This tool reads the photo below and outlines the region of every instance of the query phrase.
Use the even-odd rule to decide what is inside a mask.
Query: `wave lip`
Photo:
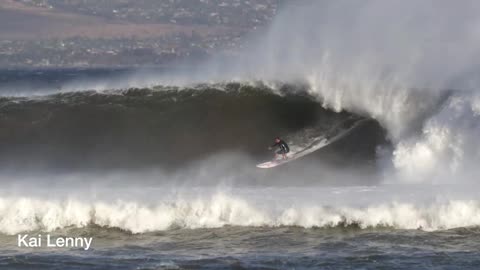
[[[266,201],[257,201],[220,192],[201,198],[177,198],[171,201],[143,202],[133,200],[99,201],[80,200],[72,198],[57,200],[30,198],[0,198],[0,232],[9,235],[30,231],[51,231],[71,227],[84,227],[92,225],[108,228],[116,228],[133,233],[142,233],[179,228],[217,228],[225,226],[264,226],[268,227],[295,226],[306,228],[321,228],[354,226],[361,229],[381,227],[390,227],[396,229],[420,229],[428,231],[441,230],[463,227],[480,226],[480,201],[468,199],[450,199],[440,203],[435,201],[425,203],[401,202],[394,201],[377,203],[370,203],[363,206],[352,206],[346,205],[330,206],[324,203],[307,202],[287,203],[271,198]]]

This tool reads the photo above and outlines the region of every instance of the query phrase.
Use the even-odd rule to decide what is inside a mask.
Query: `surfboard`
[[[258,164],[256,167],[264,169],[273,168],[290,162],[314,152],[344,137],[354,129],[367,120],[363,118],[361,119],[349,120],[341,123],[324,134],[320,135],[317,137],[311,139],[305,146],[299,147],[292,145],[290,153],[287,154],[287,159],[280,158],[262,163]]]
[[[289,162],[297,159],[315,151],[329,144],[330,143],[327,139],[323,138],[320,142],[315,142],[310,146],[295,153],[291,152],[287,154],[287,158],[285,160],[281,157],[277,159],[270,161],[265,162],[257,165],[258,168],[264,168],[262,169],[272,168]]]

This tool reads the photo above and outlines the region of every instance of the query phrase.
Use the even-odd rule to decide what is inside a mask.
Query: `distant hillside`
[[[148,38],[161,36],[166,34],[179,33],[190,33],[194,30],[197,34],[204,35],[238,30],[240,28],[230,27],[199,25],[179,25],[172,23],[138,23],[126,22],[118,20],[114,21],[97,16],[78,14],[60,10],[49,8],[33,6],[27,6],[12,0],[3,0],[0,4],[0,36],[2,40],[11,39],[42,39],[79,37],[98,38]]]
[[[165,0],[66,0],[15,0],[28,6],[48,8],[74,13],[93,16],[97,16],[111,20],[118,20],[139,23],[170,23],[186,25],[213,25],[230,26],[250,28],[268,23],[276,13],[278,6],[283,0]]]
[[[281,0],[200,0],[196,1],[184,0],[60,0],[0,0],[0,67],[85,67],[140,66],[165,65],[173,62],[203,59],[214,54],[236,54],[246,43],[245,34],[268,23],[276,12],[277,5]]]

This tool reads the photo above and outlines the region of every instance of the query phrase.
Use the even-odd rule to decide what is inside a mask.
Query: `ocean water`
[[[426,1],[421,3],[380,1],[372,0],[353,5],[350,1],[305,1],[300,5],[287,5],[239,58],[218,56],[211,60],[185,69],[94,69],[2,70],[0,77],[0,267],[7,269],[457,269],[478,269],[480,212],[479,187],[480,138],[479,51],[478,33],[480,5],[475,1]],[[274,169],[266,170],[256,168],[256,164],[272,159],[273,153],[268,150],[273,138],[280,135],[295,152],[322,138],[340,135],[341,138],[317,151]],[[93,240],[89,246],[62,247],[34,246],[38,238],[46,240],[49,236],[57,242],[69,238]],[[33,241],[27,248],[18,238],[27,237]]]
[[[479,233],[477,225],[480,219],[478,193],[447,186],[419,186],[409,187],[385,185],[381,186],[317,187],[283,187],[191,188],[154,187],[102,188],[71,191],[47,189],[42,192],[22,191],[23,196],[2,194],[1,211],[2,267],[13,269],[258,269],[407,269],[415,268],[442,269],[476,269],[479,262]],[[92,237],[93,241],[89,251],[79,247],[66,248],[46,247],[17,247],[17,233],[35,236],[68,237]]]

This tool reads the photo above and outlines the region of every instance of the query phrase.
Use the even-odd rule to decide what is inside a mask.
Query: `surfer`
[[[271,146],[269,148],[270,150],[275,147],[278,147],[279,149],[275,154],[275,158],[276,160],[278,155],[282,155],[283,159],[287,159],[287,157],[286,155],[289,151],[290,150],[288,145],[282,140],[278,137],[276,138],[275,139],[275,143]]]

